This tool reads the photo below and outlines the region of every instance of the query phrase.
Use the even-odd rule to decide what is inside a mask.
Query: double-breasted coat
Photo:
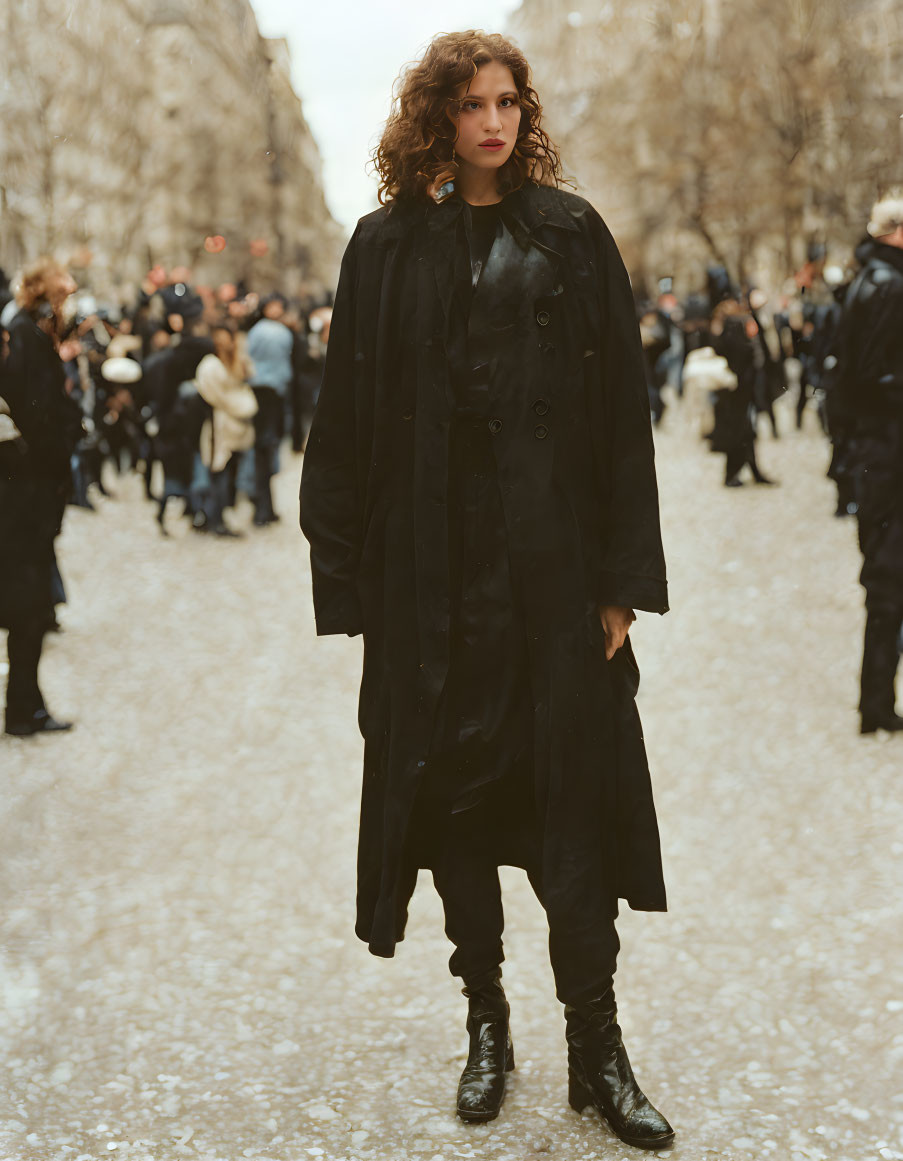
[[[629,642],[607,662],[598,605],[620,605],[661,613],[668,610],[649,407],[640,341],[629,282],[616,245],[598,213],[579,195],[529,181],[500,202],[501,227],[475,290],[466,339],[467,356],[489,383],[489,419],[511,567],[522,604],[533,712],[532,749],[544,905],[548,911],[623,898],[636,910],[666,909],[656,816],[635,696],[640,678]],[[358,864],[357,933],[374,954],[390,956],[403,933],[418,866],[408,856],[408,824],[424,771],[449,657],[449,434],[455,399],[450,378],[452,299],[464,202],[455,194],[439,205],[427,199],[400,199],[360,219],[343,257],[320,396],[305,454],[301,486],[301,527],[309,540],[317,633],[364,634],[364,659],[358,718],[365,744]]]

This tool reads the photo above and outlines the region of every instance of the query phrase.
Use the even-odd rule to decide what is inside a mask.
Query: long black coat
[[[837,343],[840,372],[835,408],[848,430],[845,451],[845,468],[852,477],[864,563],[860,578],[869,607],[883,607],[898,611],[903,603],[903,325],[903,250],[874,240],[858,247],[856,256],[865,264],[846,294]]]
[[[543,898],[548,909],[624,899],[635,909],[666,909],[656,818],[635,696],[639,677],[629,644],[607,663],[598,604],[620,605],[662,613],[668,609],[646,381],[630,286],[614,241],[596,211],[582,197],[529,182],[500,203],[502,226],[475,292],[466,343],[473,366],[489,365],[493,440],[512,569],[522,595],[530,658],[536,800],[543,833]],[[399,201],[360,219],[343,259],[320,398],[306,450],[301,487],[301,527],[310,541],[317,632],[364,634],[364,668],[358,713],[365,749],[359,856],[357,933],[375,954],[390,956],[402,935],[417,869],[406,855],[407,825],[428,752],[437,704],[447,673],[449,644],[448,437],[454,397],[449,383],[450,317],[464,202],[455,194],[445,202]]]
[[[51,585],[54,540],[59,531],[71,482],[70,453],[77,437],[71,404],[65,390],[65,372],[52,341],[23,310],[9,323],[9,356],[0,371],[0,391],[23,438],[0,443],[0,625],[8,626],[52,608]]]

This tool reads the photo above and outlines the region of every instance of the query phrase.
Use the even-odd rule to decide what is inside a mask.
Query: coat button
[[[492,434],[496,434],[502,430],[502,421],[496,417],[489,420],[488,426],[489,430]]]
[[[541,424],[535,427],[534,432],[535,438],[540,439],[545,439],[550,431],[545,425]]]
[[[550,322],[551,316],[549,312],[545,310],[539,310],[535,317],[539,326],[546,326]]]
[[[548,401],[544,399],[538,399],[532,404],[532,408],[538,416],[545,416],[550,410],[550,405]]]

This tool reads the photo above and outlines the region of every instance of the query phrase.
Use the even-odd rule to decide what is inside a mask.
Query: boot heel
[[[505,1071],[508,1072],[515,1070],[515,1060],[513,1047],[513,1043],[509,1037],[507,1052]]]
[[[569,1103],[572,1108],[579,1113],[582,1113],[585,1108],[592,1103],[592,1097],[582,1083],[576,1077],[573,1073],[569,1073]]]

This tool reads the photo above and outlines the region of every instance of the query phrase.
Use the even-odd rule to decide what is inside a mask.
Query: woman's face
[[[232,334],[228,329],[218,328],[213,332],[213,336],[214,345],[217,355],[221,358],[231,359],[235,348],[234,339]]]
[[[514,149],[521,120],[521,111],[515,80],[509,68],[495,60],[479,67],[475,76],[468,85],[462,85],[456,95],[461,102],[460,111],[453,119],[458,129],[455,151],[459,161],[483,169],[498,169],[509,159]]]

